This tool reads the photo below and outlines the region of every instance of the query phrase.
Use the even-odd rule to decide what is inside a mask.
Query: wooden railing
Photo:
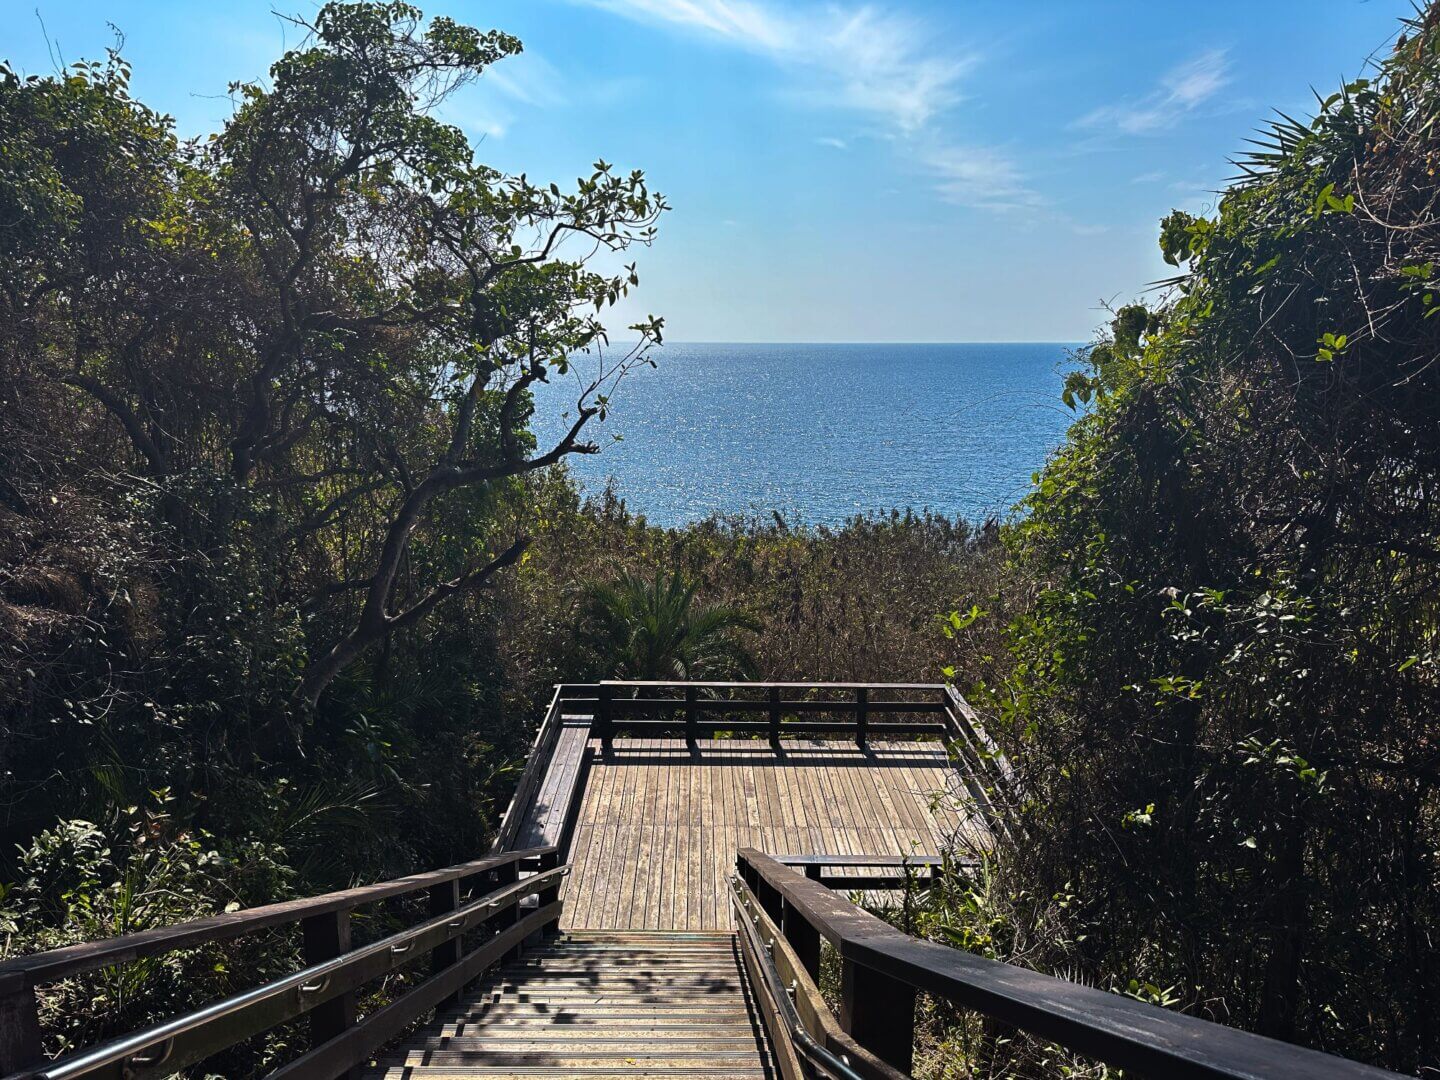
[[[1007,804],[1016,797],[1013,773],[1004,755],[988,735],[975,712],[953,685],[933,683],[708,682],[605,681],[594,684],[568,684],[557,690],[571,708],[593,710],[593,732],[607,747],[618,734],[644,738],[681,733],[690,745],[719,733],[766,736],[778,752],[785,737],[848,737],[864,750],[871,738],[933,736],[944,739],[960,767],[958,773],[973,803],[993,831],[1010,832]]]
[[[1153,1006],[1132,999],[908,936],[797,871],[755,849],[741,849],[731,892],[742,949],[747,951],[747,969],[772,964],[776,978],[760,985],[778,982],[790,1003],[801,1034],[787,1028],[784,1003],[768,1000],[763,1012],[773,1040],[786,1045],[778,1057],[784,1077],[893,1078],[907,1074],[912,1064],[916,994],[921,991],[1111,1065],[1152,1077],[1233,1080],[1295,1080],[1307,1076],[1340,1080],[1392,1080],[1397,1074]],[[822,939],[833,945],[840,958],[840,1016],[833,1018],[818,991]]]
[[[512,849],[525,814],[549,767],[562,724],[562,700],[568,687],[557,685],[537,733],[525,766],[490,849],[495,853]]]
[[[896,890],[932,886],[945,867],[947,861],[939,855],[875,855],[790,854],[771,856],[784,866],[797,869],[809,879],[833,890]],[[861,873],[845,873],[857,870]]]
[[[883,684],[784,682],[668,682],[607,680],[596,684],[566,686],[565,691],[572,704],[593,706],[595,735],[605,741],[621,734],[639,736],[675,732],[692,741],[721,732],[768,735],[775,742],[786,736],[848,736],[863,746],[869,738],[896,735],[948,735],[951,730],[952,690],[942,684]]]
[[[730,897],[742,963],[767,1035],[773,1058],[783,1080],[903,1080],[905,1076],[850,1037],[834,1020],[817,985],[818,974],[811,974],[746,885],[738,876],[733,879]]]
[[[0,965],[0,1068],[11,1080],[77,1080],[95,1078],[135,1080],[172,1075],[231,1046],[308,1014],[311,1028],[311,1048],[270,1075],[291,1080],[327,1080],[344,1075],[421,1016],[447,1000],[534,934],[556,930],[561,911],[559,887],[570,867],[561,865],[554,847],[504,853],[426,873],[334,893],[243,910],[196,921],[10,960]],[[154,1026],[51,1061],[42,1061],[36,990],[66,977],[280,927],[300,926],[305,968]],[[363,905],[425,893],[429,918],[360,948],[351,948],[351,914]],[[356,990],[428,954],[432,975],[402,995],[357,1021]]]

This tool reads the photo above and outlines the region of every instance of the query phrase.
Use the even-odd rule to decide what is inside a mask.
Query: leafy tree
[[[607,677],[643,680],[744,678],[754,673],[754,660],[741,635],[760,631],[760,623],[738,607],[695,602],[698,583],[686,580],[678,571],[668,574],[658,571],[648,579],[626,570],[615,583],[598,583],[590,585],[583,633],[596,652]]]
[[[598,163],[568,188],[503,174],[478,162],[464,134],[433,116],[444,97],[520,50],[514,37],[430,18],[406,3],[326,3],[262,84],[234,86],[234,115],[208,140],[178,140],[170,120],[131,96],[130,67],[119,53],[42,78],[0,66],[0,771],[0,883],[28,880],[23,854],[93,833],[106,855],[76,894],[94,911],[135,912],[134,928],[177,911],[124,900],[151,857],[195,869],[177,902],[189,916],[472,857],[483,846],[530,722],[501,666],[492,583],[527,554],[525,478],[584,451],[610,392],[661,335],[657,318],[638,325],[635,351],[609,347],[606,310],[638,281],[613,255],[650,242],[666,203],[636,174]],[[0,898],[9,951],[58,944],[98,932],[77,905],[58,909],[21,887]],[[531,434],[534,384],[563,373],[589,357],[565,434],[544,446]],[[139,850],[134,812],[163,790],[168,848]],[[91,1034],[151,1015],[129,999],[77,1021]]]
[[[295,599],[335,617],[331,641],[314,640],[296,695],[308,707],[360,654],[517,561],[527,538],[487,538],[447,565],[424,565],[411,556],[416,531],[435,524],[446,500],[594,449],[582,432],[603,407],[604,394],[660,335],[658,319],[636,326],[643,345],[613,362],[582,392],[567,434],[540,451],[528,434],[529,388],[606,341],[597,313],[636,284],[636,273],[600,274],[560,254],[567,236],[613,251],[649,241],[664,204],[638,172],[620,176],[603,162],[569,194],[478,165],[463,133],[430,115],[448,94],[521,47],[509,34],[479,31],[393,3],[326,4],[306,28],[310,38],[274,65],[269,85],[237,85],[240,106],[219,136],[202,146],[178,145],[166,120],[130,99],[124,62],[80,66],[62,80],[3,76],[3,129],[16,134],[0,189],[6,232],[6,312],[15,351],[38,345],[44,376],[88,394],[126,434],[137,471],[155,480],[186,469],[223,470],[239,493],[262,491],[291,518],[282,541],[321,557]],[[222,542],[234,512],[210,520],[200,543]]]

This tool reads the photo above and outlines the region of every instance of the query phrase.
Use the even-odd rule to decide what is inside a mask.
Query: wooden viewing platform
[[[728,887],[737,851],[747,846],[778,853],[882,855],[929,854],[943,849],[949,836],[967,823],[956,809],[955,792],[932,809],[932,800],[948,791],[952,778],[944,746],[937,741],[875,740],[867,753],[839,740],[797,740],[776,755],[766,742],[754,740],[700,740],[692,751],[682,739],[618,739],[608,755],[593,742],[589,773],[576,816],[568,859],[573,863],[562,926],[589,929],[730,930]]]
[[[268,1076],[290,1080],[449,1080],[464,1077],[669,1077],[897,1080],[910,1074],[917,995],[924,992],[1112,1065],[1153,1076],[1271,1080],[1316,1076],[1358,1080],[1392,1074],[909,937],[852,904],[837,888],[874,896],[896,888],[925,889],[938,874],[969,871],[941,854],[962,833],[975,847],[1011,828],[1000,810],[1016,794],[1007,764],[957,693],[943,685],[605,683],[557,687],[489,857],[428,873],[0,963],[0,1071],[10,1080],[155,1080],[199,1067],[219,1051],[303,1017],[309,1044]],[[153,1026],[48,1062],[42,1057],[36,993],[59,979],[286,925],[299,928],[303,969]],[[351,943],[351,913],[408,897],[422,897],[428,914],[407,928],[356,948]],[[417,963],[430,971],[359,1016],[360,990]],[[839,1012],[832,1013],[818,987],[826,943],[838,962]]]

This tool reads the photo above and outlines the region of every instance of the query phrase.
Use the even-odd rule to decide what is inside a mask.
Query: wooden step
[[[757,1048],[753,1046],[737,1051],[701,1049],[683,1050],[666,1048],[662,1051],[642,1050],[634,1047],[603,1050],[576,1042],[561,1051],[535,1051],[506,1049],[459,1051],[437,1050],[410,1050],[387,1060],[387,1064],[405,1066],[474,1066],[539,1067],[581,1069],[639,1067],[646,1069],[678,1067],[724,1068],[736,1065],[745,1066],[755,1062]]]
[[[468,1052],[492,1050],[526,1050],[559,1051],[574,1047],[577,1041],[571,1033],[549,1031],[517,1032],[507,1027],[499,1030],[488,1030],[479,1035],[426,1037],[407,1041],[407,1051],[433,1051]],[[726,1033],[718,1034],[692,1027],[689,1032],[673,1031],[668,1038],[657,1035],[653,1029],[644,1030],[643,1036],[653,1053],[660,1053],[660,1047],[678,1046],[688,1049],[754,1051],[757,1039],[752,1031],[737,1028],[725,1029]],[[584,1046],[602,1050],[634,1047],[638,1034],[633,1030],[617,1029],[603,1035],[592,1031],[585,1033]]]
[[[618,945],[577,946],[560,950],[537,951],[526,956],[531,957],[546,958],[555,957],[621,961],[632,959],[647,959],[671,961],[696,961],[707,960],[717,963],[724,963],[735,954],[731,945],[720,947],[683,947],[672,950],[661,951]]]
[[[742,992],[739,982],[718,986],[679,984],[628,984],[616,982],[602,984],[527,982],[523,981],[485,990],[479,996],[493,1001],[504,1000],[534,1000],[543,998],[589,1000],[599,997],[639,997],[681,1001],[713,999]]]
[[[702,1025],[695,1020],[659,1020],[653,1017],[610,1018],[600,1017],[584,1018],[576,1017],[562,1025],[567,1030],[584,1031],[586,1038],[685,1038],[708,1038],[753,1037],[755,1030],[748,1016],[731,1021],[709,1021]],[[561,1026],[549,1017],[510,1017],[503,1025],[489,1024],[482,1021],[450,1021],[430,1030],[426,1038],[468,1038],[494,1034],[523,1038],[533,1034],[549,1034]]]
[[[636,1077],[694,1077],[706,1080],[770,1080],[775,1074],[765,1067],[712,1069],[703,1067],[651,1069],[627,1067],[622,1070],[591,1070],[577,1071],[572,1068],[534,1067],[518,1068],[496,1067],[475,1067],[383,1066],[367,1075],[369,1080],[467,1080],[472,1077],[485,1077],[494,1080],[526,1080],[533,1077],[583,1077],[587,1080],[632,1080]]]
[[[449,1077],[569,1077],[599,1080],[641,1077],[694,1077],[709,1080],[769,1080],[775,1076],[730,934],[609,932],[564,934],[499,967],[426,1028],[386,1053],[366,1080],[445,1080]]]
[[[677,968],[728,968],[735,961],[729,949],[714,953],[699,953],[693,956],[668,955],[651,952],[630,952],[607,955],[577,949],[572,952],[536,953],[516,962],[505,965],[505,971],[541,971],[545,968],[619,968],[625,969],[640,968],[650,972],[662,968],[666,971]]]
[[[591,972],[539,971],[532,973],[514,972],[506,973],[492,982],[485,984],[485,988],[498,991],[527,986],[545,986],[580,989],[597,986],[735,990],[741,985],[736,972],[732,971],[682,972],[647,975],[631,974],[620,971]]]
[[[519,1014],[541,1014],[582,1017],[611,1012],[639,1011],[653,1014],[669,1013],[678,1019],[722,1015],[750,1015],[746,1003],[732,998],[674,998],[662,996],[622,995],[559,996],[537,993],[506,996],[498,999],[486,999],[469,1003],[460,1010],[452,1010],[440,1018],[445,1021],[464,1020],[474,1021],[483,1016],[493,1019],[501,1016]]]
[[[445,1017],[446,1021],[464,1020],[474,1023],[502,1023],[524,1018],[550,1018],[556,1027],[580,1027],[583,1021],[621,1020],[686,1021],[693,1023],[721,1022],[734,1023],[749,1019],[751,1014],[743,1005],[709,1006],[668,1006],[658,1003],[599,1003],[592,1005],[553,1005],[543,1002],[512,1003],[499,1004],[462,1017]]]

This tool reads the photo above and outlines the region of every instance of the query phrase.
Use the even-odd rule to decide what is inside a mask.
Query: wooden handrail
[[[945,688],[946,707],[943,717],[947,730],[951,754],[962,762],[964,767],[958,770],[971,800],[993,833],[1013,840],[1010,817],[995,804],[998,797],[1004,805],[1014,805],[1015,785],[1013,770],[1008,760],[989,736],[972,707],[952,685]]]
[[[552,847],[498,853],[481,859],[371,885],[232,912],[204,919],[21,957],[0,964],[0,1075],[20,1077],[163,1076],[173,1072],[192,1041],[211,1054],[256,1032],[250,1031],[216,1043],[217,1032],[224,1037],[244,1027],[225,1023],[239,1011],[263,1019],[261,1031],[308,1012],[315,1046],[342,1039],[345,1048],[326,1060],[325,1068],[344,1057],[345,1062],[323,1075],[338,1076],[364,1056],[352,1032],[371,1021],[355,1022],[355,987],[389,970],[427,955],[448,986],[464,957],[461,936],[472,929],[475,913],[487,906],[497,910],[485,923],[498,934],[519,921],[518,904],[525,896],[540,893],[540,908],[548,913],[532,930],[559,924],[558,852]],[[299,924],[303,931],[305,970],[103,1047],[71,1055],[66,1067],[43,1065],[35,988],[68,976],[237,937],[273,927]],[[428,894],[430,919],[385,940],[356,950],[350,944],[350,916],[360,906],[422,892]],[[476,900],[473,892],[481,879],[498,890]],[[521,882],[522,867],[541,872]],[[74,1058],[88,1063],[77,1073]],[[461,885],[471,885],[470,894],[462,896]]]
[[[504,814],[491,848],[492,852],[500,852],[512,848],[531,799],[548,769],[561,726],[562,700],[566,696],[567,686],[557,685],[537,733],[521,777]]]
[[[0,961],[0,988],[33,987],[69,976],[168,952],[226,940],[271,927],[297,923],[306,918],[352,910],[363,905],[402,896],[484,874],[508,865],[555,855],[555,848],[539,848],[526,851],[503,852],[465,863],[356,888],[240,910],[193,921]]]
[[[1153,1076],[1215,1080],[1287,1080],[1318,1075],[1343,1080],[1378,1080],[1398,1074],[1143,1003],[1133,999],[911,937],[760,851],[746,847],[737,854],[737,872],[802,959],[812,955],[818,971],[818,937],[829,941],[841,956],[841,1026],[855,1040],[899,1070],[908,1071],[913,1050],[914,998],[922,990],[1114,1066]]]
[[[812,712],[857,713],[862,711],[854,700],[782,699],[776,702],[783,711],[793,713]],[[940,702],[871,700],[865,710],[870,713],[943,714],[946,705]],[[697,698],[694,704],[699,710],[710,712],[765,712],[772,706],[771,701],[758,699],[713,699]],[[685,709],[687,702],[682,698],[643,698],[626,697],[611,699],[611,709],[618,711],[652,711]],[[572,699],[572,703],[598,701],[598,699]]]
[[[125,1037],[59,1059],[24,1075],[35,1080],[98,1080],[120,1070],[125,1077],[168,1076],[223,1049],[271,1029],[414,960],[445,941],[457,939],[487,916],[490,920],[515,908],[526,896],[556,889],[568,867],[557,867],[496,890],[457,909],[439,915],[389,937]],[[495,962],[524,935],[508,927],[499,930],[477,951]],[[326,1054],[321,1046],[306,1054],[325,1057],[324,1070],[339,1071],[359,1063],[359,1057]],[[559,915],[559,903],[542,904],[533,918],[537,928]],[[425,1008],[415,1008],[411,1016],[418,1016]],[[525,920],[511,920],[512,927]]]
[[[616,733],[646,734],[683,729],[688,742],[719,731],[766,734],[776,743],[785,735],[851,736],[863,749],[871,736],[948,736],[950,702],[945,684],[651,681],[606,680],[596,684],[572,686],[571,703],[594,708],[596,733],[607,746]],[[886,720],[875,717],[915,715],[935,719],[910,721]],[[765,719],[726,719],[734,714],[762,714]],[[826,721],[806,718],[817,713],[845,718]],[[922,695],[919,699],[897,697],[901,694]],[[742,691],[755,696],[737,696]]]
[[[730,900],[742,956],[752,985],[761,996],[761,1013],[784,1080],[816,1074],[843,1080],[904,1080],[904,1075],[860,1045],[839,1026],[817,986],[818,953],[803,958],[737,874],[730,882]]]

